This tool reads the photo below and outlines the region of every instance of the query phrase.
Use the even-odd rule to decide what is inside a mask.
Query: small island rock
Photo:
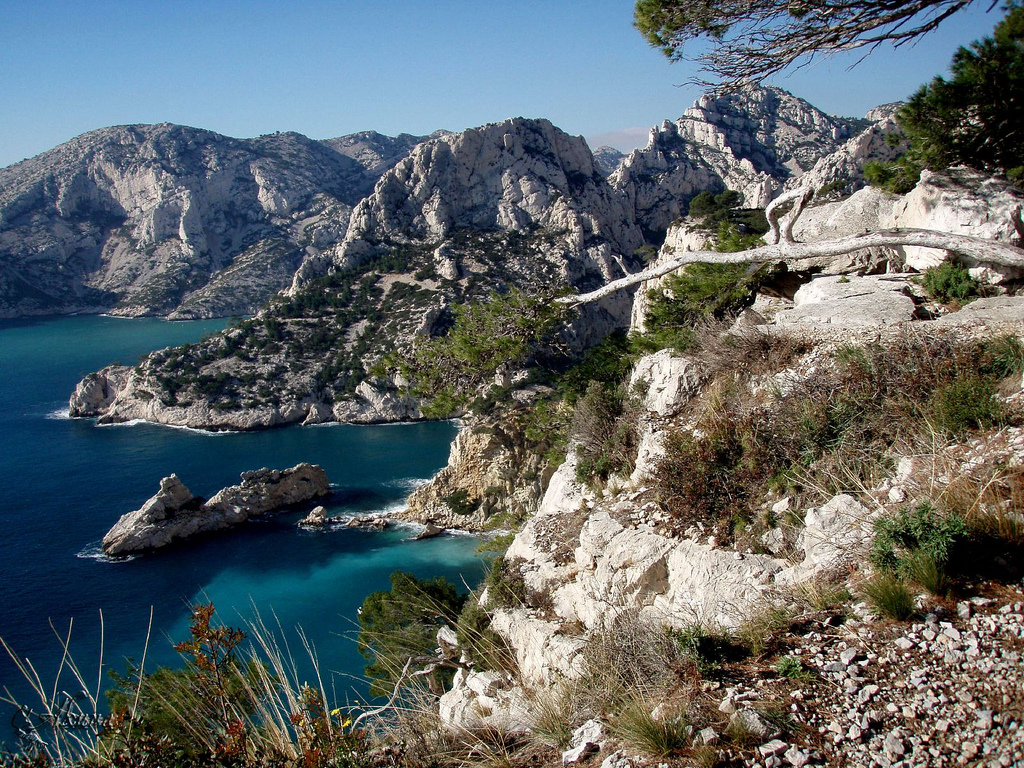
[[[321,528],[327,523],[326,508],[319,504],[311,510],[309,514],[297,523],[298,527]]]
[[[163,479],[158,493],[152,497],[139,509],[122,516],[104,537],[102,544],[104,552],[109,555],[119,555],[157,548],[187,537],[236,525],[252,517],[264,515],[290,505],[328,494],[329,484],[324,470],[316,465],[304,463],[287,470],[262,469],[242,474],[240,484],[222,489],[208,501],[194,496],[175,474]]]
[[[423,529],[413,537],[413,540],[422,540],[432,538],[438,536],[443,533],[445,529],[428,522]]]

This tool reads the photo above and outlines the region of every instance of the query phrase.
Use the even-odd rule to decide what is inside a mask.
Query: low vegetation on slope
[[[467,277],[446,280],[435,271],[432,247],[397,243],[361,266],[315,280],[290,296],[278,296],[257,316],[197,343],[154,353],[140,362],[139,370],[146,384],[141,388],[167,406],[186,407],[206,400],[216,409],[230,411],[291,402],[317,402],[328,406],[352,398],[358,385],[370,376],[369,361],[379,360],[397,347],[408,349],[418,334],[428,336],[449,327],[453,321],[451,306],[481,299],[496,286],[506,291],[510,282],[536,290],[557,283],[558,256],[544,251],[550,244],[544,233],[464,233],[457,239]]]

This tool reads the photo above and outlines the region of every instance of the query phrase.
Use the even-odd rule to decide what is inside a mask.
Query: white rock
[[[924,228],[1014,243],[1018,235],[1011,219],[1011,214],[1024,203],[1024,195],[1005,180],[961,167],[938,173],[925,170],[917,186],[897,202],[889,218],[881,222],[885,227]],[[906,266],[922,271],[927,267],[936,266],[949,256],[943,251],[914,247],[904,247]],[[994,267],[995,279],[1020,278],[1020,271],[1006,267]]]
[[[862,277],[845,275],[816,278],[796,292],[794,308],[778,312],[775,316],[775,322],[780,325],[803,324],[845,327],[870,327],[910,321],[914,315],[915,305],[909,294],[909,283],[905,277],[882,276],[877,275]]]
[[[675,544],[666,558],[667,572],[666,579],[667,589],[653,599],[649,613],[656,619],[673,626],[682,627],[697,622],[706,626],[734,628],[757,606],[763,604],[765,592],[776,574],[787,564],[779,559],[763,555],[745,555],[740,561],[735,558],[736,553],[685,540]]]
[[[679,409],[698,389],[704,380],[697,367],[687,358],[674,355],[671,350],[665,349],[640,359],[635,365],[628,384],[631,391],[644,390],[644,407],[662,417],[674,415]]]
[[[813,578],[815,574],[835,567],[844,562],[863,556],[870,542],[873,514],[850,495],[841,494],[834,497],[823,506],[812,508],[806,513],[804,521],[805,526],[797,541],[797,546],[804,550],[804,558],[800,563],[779,573],[777,579],[779,583],[794,584]]]

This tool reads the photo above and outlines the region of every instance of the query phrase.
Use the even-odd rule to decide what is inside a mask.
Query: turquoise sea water
[[[131,364],[145,351],[193,340],[223,325],[223,321],[181,323],[88,316],[0,323],[0,636],[47,679],[60,663],[61,648],[50,625],[65,634],[73,619],[72,649],[87,678],[96,679],[102,610],[104,665],[123,670],[125,657],[141,659],[151,607],[154,624],[146,668],[177,661],[170,643],[187,637],[189,604],[213,601],[225,623],[239,625],[257,609],[266,620],[280,623],[297,647],[295,628],[300,625],[316,647],[322,669],[333,673],[335,690],[361,697],[366,689],[357,679],[364,664],[351,637],[358,607],[367,593],[388,587],[388,576],[396,567],[423,576],[439,575],[473,584],[483,572],[472,538],[455,536],[413,543],[406,528],[377,533],[346,529],[312,532],[296,529],[297,511],[125,561],[111,562],[99,554],[99,539],[121,514],[136,508],[157,490],[160,478],[175,472],[196,495],[210,496],[221,487],[238,482],[240,472],[265,466],[283,468],[305,460],[325,467],[334,491],[324,504],[332,515],[376,511],[400,506],[410,490],[444,465],[455,428],[447,423],[361,427],[342,425],[214,434],[142,424],[97,427],[93,421],[65,418],[67,399],[81,376],[115,360]],[[27,688],[9,660],[0,651],[0,683],[22,700]],[[11,707],[0,705],[0,741],[9,741]]]

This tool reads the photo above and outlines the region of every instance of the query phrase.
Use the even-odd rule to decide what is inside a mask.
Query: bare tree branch
[[[738,252],[724,253],[713,251],[689,251],[664,263],[614,281],[592,292],[559,298],[555,301],[573,307],[598,300],[631,286],[664,276],[689,264],[698,262],[720,264],[750,263],[755,264],[781,260],[794,261],[812,258],[835,257],[866,249],[885,247],[911,246],[932,248],[956,252],[985,263],[1024,269],[1024,251],[1011,245],[975,237],[922,229],[891,229],[855,235],[826,241],[799,243],[791,240]]]
[[[381,706],[363,712],[355,718],[350,727],[354,731],[363,720],[380,715],[392,708],[398,697],[401,687],[409,680],[430,674],[439,668],[468,669],[467,665],[457,661],[439,656],[419,656],[408,658],[397,678],[392,692],[387,702]],[[422,667],[414,670],[413,667]]]
[[[792,66],[804,66],[818,56],[859,49],[873,50],[885,42],[897,47],[917,40],[936,28],[951,16],[971,4],[971,0],[788,0],[637,0],[634,15],[635,25],[651,44],[658,47],[673,61],[690,60],[700,64],[700,70],[691,82],[724,90],[734,90],[745,85],[757,83]],[[684,44],[700,38],[709,39],[711,48],[693,58],[684,52]]]

